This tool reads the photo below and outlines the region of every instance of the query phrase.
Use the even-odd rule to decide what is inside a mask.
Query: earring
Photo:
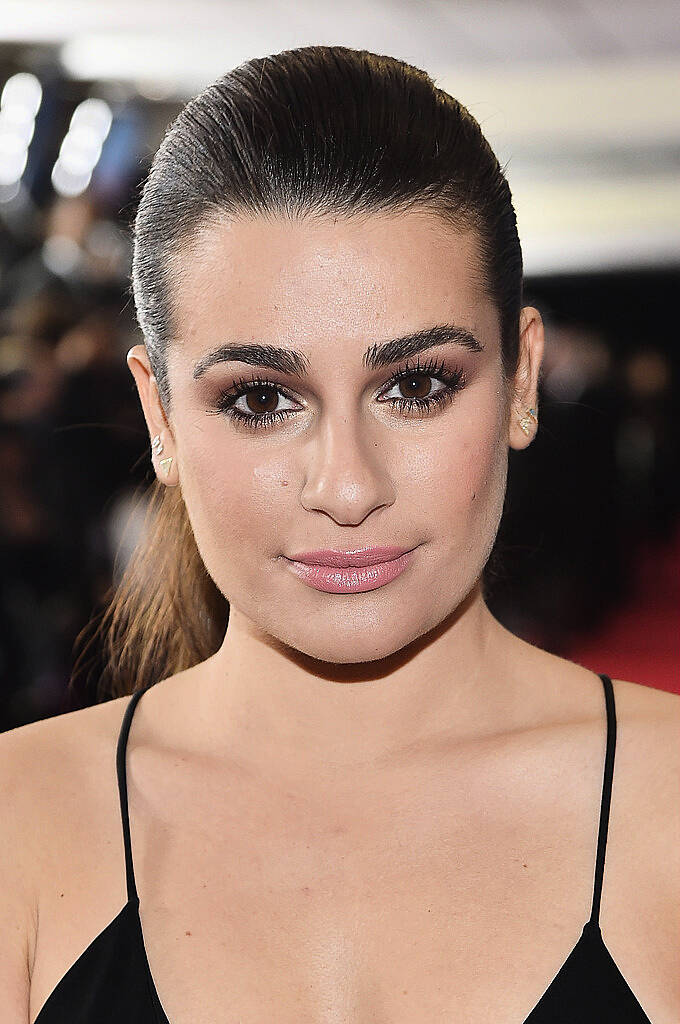
[[[160,435],[156,435],[152,440],[151,447],[155,455],[160,455],[164,449]],[[173,459],[172,457],[168,457],[160,460],[160,465],[166,477],[168,477],[172,466]]]
[[[526,415],[519,420],[520,426],[527,436],[531,433],[531,416],[537,424],[538,420],[536,414],[536,409],[530,408],[525,411]]]

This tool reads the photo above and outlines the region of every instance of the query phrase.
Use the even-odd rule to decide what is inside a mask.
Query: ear
[[[146,348],[142,343],[132,347],[127,353],[126,361],[135,381],[147,426],[150,434],[150,440],[160,436],[161,445],[157,445],[158,451],[152,449],[152,460],[158,479],[166,485],[174,486],[179,483],[174,436],[161,401],[156,379],[153,373]]]
[[[538,418],[538,387],[539,375],[544,349],[544,327],[540,313],[535,307],[526,306],[520,312],[520,329],[518,365],[514,380],[508,428],[508,443],[514,449],[521,450],[527,447],[532,441],[538,429],[537,421],[526,411],[533,408]],[[530,433],[525,432],[520,425],[523,419]]]

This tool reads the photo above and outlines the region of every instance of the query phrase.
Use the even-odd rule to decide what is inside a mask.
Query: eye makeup
[[[408,415],[415,411],[420,419],[448,405],[466,385],[466,375],[461,367],[453,367],[449,370],[443,361],[432,358],[421,364],[419,357],[416,366],[411,366],[408,362],[394,373],[381,389],[380,395],[403,383],[414,384],[418,378],[431,378],[443,384],[440,389],[424,396],[388,398],[380,397],[378,401],[390,403],[399,415]],[[277,393],[289,401],[296,402],[282,386],[259,376],[247,379],[239,378],[230,388],[220,392],[214,408],[208,409],[208,413],[225,415],[238,424],[253,430],[266,429],[296,413],[297,409],[267,410],[260,412],[240,408],[235,404],[242,398],[251,395],[267,404],[267,399],[277,404]]]

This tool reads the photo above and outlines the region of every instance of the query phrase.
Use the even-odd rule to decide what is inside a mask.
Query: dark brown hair
[[[426,208],[458,230],[475,230],[482,265],[475,269],[499,313],[502,369],[507,385],[517,370],[523,265],[509,183],[477,121],[459,101],[436,86],[427,72],[392,57],[341,46],[304,46],[251,60],[230,71],[186,104],[165,134],[144,183],[134,223],[134,249],[131,288],[144,340],[166,415],[173,408],[167,370],[167,349],[178,332],[173,297],[186,255],[199,230],[226,215],[286,216],[294,219],[316,214],[345,216]],[[106,663],[99,685],[99,698],[124,695],[206,659],[220,646],[228,621],[228,603],[207,573],[196,546],[179,487],[169,488],[154,480],[143,537],[112,596],[99,627]]]

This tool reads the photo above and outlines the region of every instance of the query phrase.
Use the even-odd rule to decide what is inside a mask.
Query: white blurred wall
[[[583,0],[578,4],[516,0],[454,3],[449,0],[384,0],[372,3],[299,0],[293,4],[267,0],[0,0],[0,41],[58,44],[63,66],[72,77],[98,82],[125,81],[151,97],[186,99],[230,68],[251,57],[311,43],[338,43],[396,56],[424,68],[474,113],[505,168],[513,191],[527,274],[678,264],[680,258],[680,20],[675,2],[642,5],[638,0]]]

